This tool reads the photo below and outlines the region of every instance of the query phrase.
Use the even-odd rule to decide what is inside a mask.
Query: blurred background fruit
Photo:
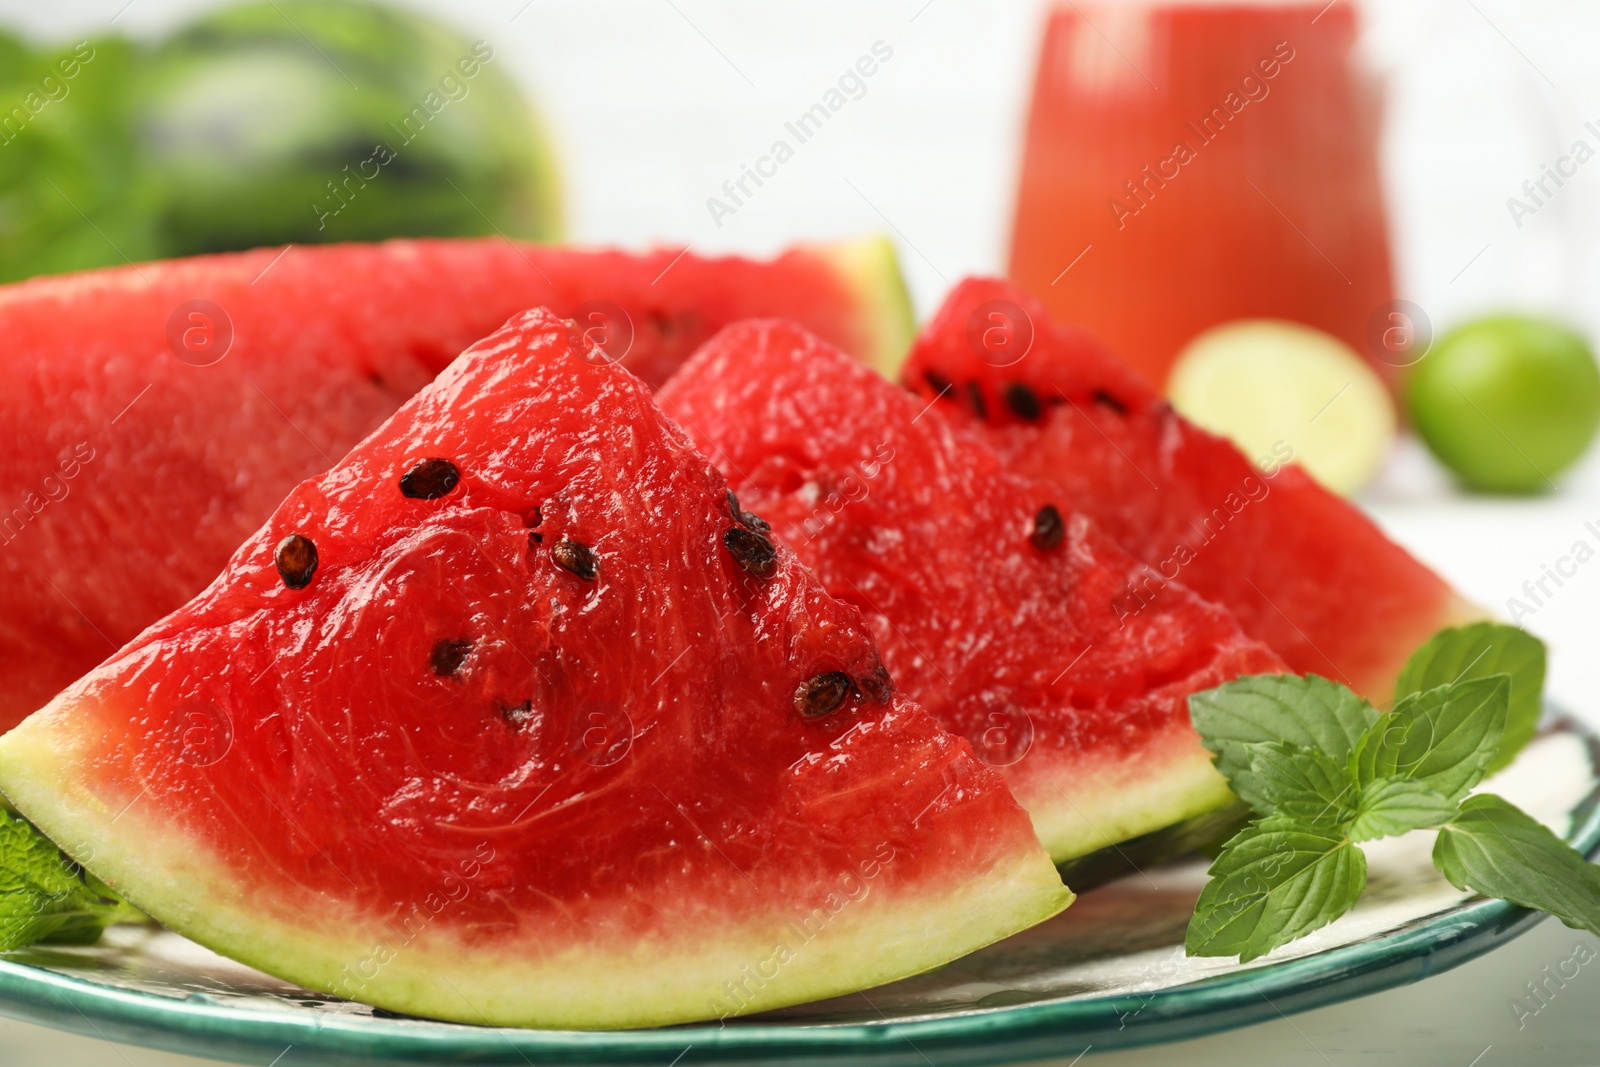
[[[133,45],[113,37],[31,49],[9,35],[0,34],[0,97],[9,107],[0,120],[0,282],[151,257],[160,254],[152,207],[138,178],[129,119],[130,101],[127,89],[137,58]]]
[[[1386,459],[1396,433],[1396,414],[1387,386],[1361,357],[1339,339],[1308,326],[1281,320],[1247,320],[1217,326],[1191,341],[1173,365],[1167,394],[1179,411],[1204,428],[1233,440],[1247,455],[1281,462],[1285,445],[1293,452],[1293,460],[1328,488],[1348,495],[1367,483]]]
[[[552,240],[561,230],[557,171],[538,116],[492,48],[421,15],[361,0],[277,0],[222,9],[147,47],[113,37],[33,50],[11,36],[0,36],[0,93],[18,103],[0,133],[0,281],[153,258],[271,245],[412,236],[504,235],[518,239]]]
[[[1440,340],[1411,371],[1406,388],[1407,409],[1418,432],[1436,456],[1469,487],[1484,491],[1519,493],[1542,492],[1587,450],[1600,424],[1600,371],[1587,341],[1568,326],[1549,320],[1508,314],[1482,318],[1459,327]]]
[[[194,23],[152,51],[145,66],[136,134],[140,154],[160,195],[157,223],[170,254],[237,249],[290,242],[375,239],[393,236],[504,234],[537,240],[553,239],[558,232],[555,170],[537,118],[509,75],[494,63],[494,50],[427,18],[375,3],[272,0],[228,9]]]

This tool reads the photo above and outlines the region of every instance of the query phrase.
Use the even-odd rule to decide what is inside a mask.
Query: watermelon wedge
[[[762,517],[837,598],[860,607],[898,684],[948,728],[966,737],[980,758],[1001,769],[1057,863],[1172,825],[1229,802],[1231,794],[1190,725],[1186,697],[1244,674],[1282,672],[1284,663],[1265,646],[1246,637],[1230,614],[1170,582],[1139,615],[1121,618],[1114,600],[1147,569],[1115,546],[1082,515],[1058,509],[1063,494],[1051,483],[1008,473],[992,448],[930,406],[795,325],[767,321],[736,324],[722,331],[660,391],[659,402],[731,479],[741,505]]]
[[[405,1013],[486,1024],[586,1028],[646,1026],[729,1015],[843,993],[934,966],[1048,917],[1071,900],[1002,779],[893,686],[859,612],[830,598],[789,552],[729,511],[726,483],[652,404],[645,386],[584,342],[576,326],[538,309],[478,344],[328,473],[300,485],[209,586],[0,740],[0,787],[24,814],[152,917],[206,945],[290,981]]]
[[[1232,611],[1250,635],[1270,645],[1296,672],[1326,675],[1382,702],[1391,699],[1396,675],[1410,653],[1439,629],[1483,615],[1436,575],[1388,538],[1358,509],[1318,485],[1294,465],[1287,445],[1253,463],[1232,445],[1185,422],[1133,372],[1086,334],[1054,324],[1037,302],[1006,282],[973,278],[958,285],[919,336],[903,373],[905,383],[967,423],[979,422],[1012,471],[1052,481],[1069,505],[1082,511],[1154,572],[1119,593],[1118,612],[1130,617],[1144,612],[1153,593],[1175,579]]]
[[[0,503],[0,730],[8,728],[147,626],[197,594],[296,483],[327,468],[472,343],[519,311],[541,304],[581,318],[590,338],[648,382],[657,383],[723,324],[750,315],[785,315],[889,372],[909,339],[909,312],[891,248],[877,239],[798,248],[765,263],[664,251],[640,255],[544,248],[492,239],[261,250],[48,278],[0,288],[0,366],[9,387],[0,396]]]

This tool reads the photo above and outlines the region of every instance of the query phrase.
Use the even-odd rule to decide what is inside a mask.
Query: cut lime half
[[[1356,491],[1373,476],[1389,452],[1396,433],[1396,413],[1388,391],[1375,372],[1347,345],[1327,334],[1307,326],[1280,320],[1242,320],[1215,327],[1190,342],[1173,367],[1167,393],[1178,411],[1203,428],[1228,438],[1252,458],[1282,458],[1287,454],[1327,488],[1344,495]]]

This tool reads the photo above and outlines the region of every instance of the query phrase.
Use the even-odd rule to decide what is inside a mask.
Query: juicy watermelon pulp
[[[478,344],[328,473],[299,486],[200,596],[150,629],[0,740],[0,789],[55,841],[160,922],[229,956],[306,986],[402,1012],[499,1026],[634,1027],[721,1016],[838,994],[929,968],[1050,916],[1071,901],[1001,778],[892,686],[859,612],[830,598],[789,553],[728,505],[726,483],[654,407],[645,388],[549,312],[534,311]]]
[[[1064,499],[1054,484],[1008,473],[994,451],[927,401],[896,387],[806,331],[781,321],[732,325],[717,336],[660,391],[659,402],[731,480],[743,505],[763,517],[836,598],[860,607],[898,684],[948,728],[966,737],[980,758],[1001,769],[1057,863],[1163,828],[1224,804],[1232,795],[1190,726],[1186,697],[1244,674],[1284,671],[1280,658],[1243,634],[1233,616],[1171,582],[1138,614],[1121,613],[1116,599],[1147,570],[1076,513],[1050,510]]]
[[[541,304],[580,320],[589,340],[655,385],[723,324],[752,315],[789,316],[891,374],[909,339],[909,310],[891,249],[879,239],[798,248],[770,261],[711,259],[668,251],[643,254],[544,248],[491,239],[272,249],[97,271],[0,287],[0,365],[9,386],[0,398],[0,436],[8,447],[0,478],[0,605],[0,730],[7,729],[143,629],[199,592],[296,483],[329,467],[468,346],[523,309]]]
[[[1321,487],[1294,465],[1287,446],[1254,464],[1229,443],[1189,424],[1124,365],[1085,334],[1054,325],[1037,302],[1005,282],[977,279],[961,282],[917,338],[903,373],[906,384],[968,424],[977,424],[1012,470],[1053,483],[1068,504],[1089,516],[1112,538],[1150,569],[1117,596],[1118,613],[1135,618],[1167,582],[1178,581],[1232,611],[1248,634],[1269,645],[1298,673],[1314,673],[1338,680],[1378,702],[1391,699],[1397,674],[1411,652],[1439,630],[1483,614],[1387,537],[1357,508]]]

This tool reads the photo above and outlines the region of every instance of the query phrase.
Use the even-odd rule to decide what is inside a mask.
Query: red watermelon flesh
[[[1058,863],[1180,821],[1227,802],[1231,794],[1190,726],[1186,696],[1244,674],[1281,672],[1285,665],[1269,649],[1245,636],[1231,615],[1172,582],[1140,613],[1120,619],[1114,599],[1146,571],[1079,514],[1057,509],[1063,494],[1051,483],[1009,473],[993,449],[935,409],[792,324],[769,321],[737,324],[721,332],[662,389],[658,400],[730,478],[742,506],[761,516],[837,598],[860,607],[898,684],[1004,774]]]
[[[886,360],[904,349],[910,326],[892,253],[877,240],[796,249],[769,261],[543,248],[492,239],[287,248],[132,266],[0,286],[0,366],[8,387],[0,397],[0,508],[0,730],[8,728],[148,625],[197,594],[297,482],[328,467],[469,345],[521,310],[542,303],[565,315],[580,314],[591,337],[650,383],[657,383],[722,324],[749,315],[780,314],[795,318],[864,359]]]
[[[655,408],[642,384],[580,343],[572,325],[543,310],[526,313],[472,349],[328,473],[300,485],[200,596],[155,625],[0,741],[0,787],[28,818],[154,918],[212,948],[289,980],[398,1011],[480,1023],[588,1028],[653,1025],[725,1015],[842,993],[931,967],[1050,916],[1071,900],[1001,778],[892,685],[859,612],[829,597],[793,556],[730,514],[726,483]]]
[[[1255,465],[1230,443],[1192,426],[1087,334],[1053,324],[1038,303],[1006,282],[976,279],[960,283],[916,340],[902,379],[925,397],[945,396],[940,408],[967,422],[979,422],[1012,471],[1048,480],[1121,545],[1156,572],[1147,582],[1131,583],[1118,597],[1119,611],[1136,614],[1164,581],[1178,580],[1229,609],[1251,635],[1273,647],[1296,672],[1327,675],[1377,700],[1389,700],[1397,673],[1411,652],[1437,630],[1482,615],[1435,574],[1388,538],[1356,507],[1320,487],[1291,462],[1287,447]]]

